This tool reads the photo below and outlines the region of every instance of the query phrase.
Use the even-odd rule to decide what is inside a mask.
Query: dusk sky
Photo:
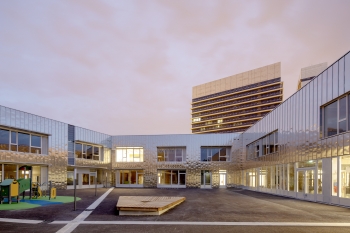
[[[301,68],[323,62],[331,64],[350,50],[350,0],[256,1],[185,0],[151,1],[147,0],[131,1],[89,1],[85,0],[77,1],[4,1],[0,3],[0,105],[9,107],[112,135],[191,133],[191,91],[194,86],[281,61],[285,100],[295,92]]]

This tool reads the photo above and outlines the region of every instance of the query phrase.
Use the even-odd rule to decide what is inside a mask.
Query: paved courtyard
[[[99,189],[96,198],[94,189],[78,190],[76,195],[83,199],[77,203],[77,211],[73,211],[73,203],[47,206],[24,210],[0,211],[0,216],[0,221],[9,221],[1,218],[12,219],[39,220],[44,221],[38,224],[29,224],[19,223],[0,222],[0,228],[0,232],[55,232],[59,230],[69,232],[103,232],[212,232],[216,231],[227,232],[349,232],[350,226],[350,209],[309,202],[238,189],[214,189],[210,190],[194,189],[125,189],[115,188],[107,195],[108,189]],[[115,206],[119,197],[128,195],[139,196],[186,196],[186,201],[160,216],[122,216],[116,215]],[[73,190],[59,190],[58,195],[73,196]],[[101,195],[106,197],[99,203],[95,202]],[[293,223],[293,227],[285,223]],[[321,226],[328,223],[332,225]],[[342,227],[342,223],[348,224]]]

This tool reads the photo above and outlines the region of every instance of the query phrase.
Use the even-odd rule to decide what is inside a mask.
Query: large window
[[[75,143],[75,157],[78,158],[92,160],[100,160],[100,154],[101,148],[100,146],[92,145],[81,143]]]
[[[116,161],[119,162],[143,162],[143,147],[120,147],[116,148]]]
[[[336,101],[329,104],[321,108],[321,114],[323,114],[324,114],[324,120],[323,125],[324,133],[324,137],[328,137],[334,135],[348,131],[350,126],[349,122],[350,120],[349,115],[350,107],[349,109],[350,99],[350,94],[349,96],[345,96],[338,99]],[[322,119],[322,115],[321,115],[321,119]]]
[[[42,154],[42,136],[37,135],[28,133],[13,131],[12,130],[0,129],[0,150],[8,150],[21,152],[28,153]]]
[[[158,186],[173,187],[185,187],[186,183],[186,170],[158,170]]]
[[[201,147],[201,161],[229,161],[230,149],[230,147]]]
[[[137,187],[139,186],[143,186],[144,178],[144,174],[143,170],[121,170],[117,171],[117,186],[133,186]]]
[[[246,152],[247,160],[252,159],[259,157],[277,152],[278,152],[278,131],[275,131],[257,140],[252,143],[248,144],[246,147]]]
[[[186,149],[183,147],[166,148],[158,147],[157,150],[157,161],[160,162],[181,162],[185,161],[186,155]]]

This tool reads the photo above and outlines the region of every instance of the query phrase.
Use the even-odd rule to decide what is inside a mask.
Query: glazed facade
[[[350,206],[350,154],[349,150],[350,142],[350,103],[349,99],[350,87],[350,54],[348,53],[326,69],[270,113],[241,135],[238,143],[234,143],[233,162],[236,166],[234,174],[235,185],[258,191],[288,196],[308,200]],[[275,142],[267,139],[271,133],[277,134],[277,148]],[[272,146],[275,150],[269,151]],[[243,145],[239,145],[242,141]]]

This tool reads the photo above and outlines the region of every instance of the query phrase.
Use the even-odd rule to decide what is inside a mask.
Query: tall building
[[[192,133],[222,133],[243,132],[271,111],[283,101],[283,84],[281,80],[281,62],[266,66],[242,73],[193,87],[192,94]]]
[[[315,77],[327,68],[327,62],[323,63],[322,63],[306,67],[301,69],[300,75],[299,78],[297,91],[298,90],[300,89],[308,83]]]

